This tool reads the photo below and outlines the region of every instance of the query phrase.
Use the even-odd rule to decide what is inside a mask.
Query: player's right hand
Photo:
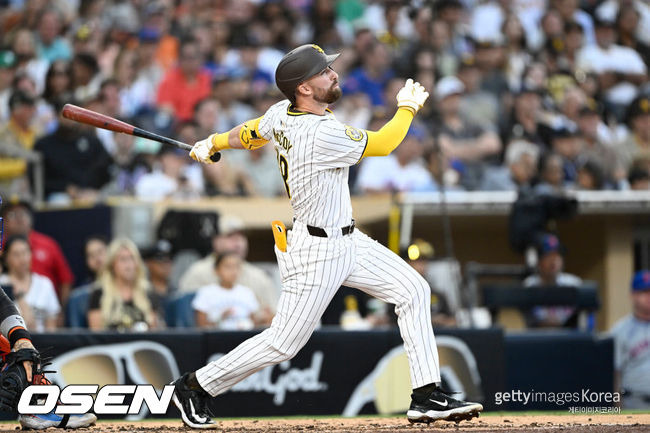
[[[406,107],[411,109],[415,115],[424,104],[429,95],[425,88],[421,84],[410,79],[408,79],[405,84],[405,85],[398,93],[396,98],[398,107]]]
[[[199,162],[210,164],[214,162],[209,158],[218,150],[214,148],[212,140],[214,134],[203,140],[196,142],[190,152],[190,157]]]

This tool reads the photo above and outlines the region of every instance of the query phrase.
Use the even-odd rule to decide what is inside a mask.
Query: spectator
[[[213,97],[209,96],[198,101],[194,107],[193,112],[193,121],[197,126],[196,134],[200,137],[212,135],[215,131],[228,130],[232,128],[218,129],[218,125],[220,124],[221,108],[217,99]]]
[[[218,113],[217,122],[213,127],[214,129],[208,133],[208,135],[216,131],[226,131],[231,129],[236,126],[241,124],[250,119],[255,117],[255,112],[250,106],[236,99],[236,95],[233,92],[233,86],[231,80],[225,77],[219,77],[213,82],[212,89],[212,95],[218,102],[220,108]]]
[[[574,287],[582,285],[582,280],[577,276],[563,272],[565,248],[554,234],[545,234],[540,237],[537,247],[538,262],[536,272],[525,279],[523,283],[524,287],[560,287],[567,286]],[[576,308],[568,306],[543,307],[539,306],[533,308],[526,319],[530,327],[564,327],[577,325]]]
[[[646,67],[650,66],[650,40],[642,41],[639,37],[639,30],[642,35],[647,37],[647,28],[643,29],[642,24],[641,15],[636,8],[627,6],[619,9],[616,19],[616,27],[618,38],[617,42],[621,46],[628,47],[638,52],[644,61]],[[646,5],[646,10],[650,11]]]
[[[384,104],[383,91],[388,82],[394,76],[394,72],[390,67],[390,57],[387,49],[381,42],[374,42],[362,55],[362,66],[350,72],[343,85],[343,90],[345,94],[359,92],[366,94],[374,107],[380,107]]]
[[[99,65],[94,54],[84,53],[80,53],[75,55],[71,63],[73,98],[84,103],[86,103],[94,99],[98,96],[103,78],[100,72]]]
[[[277,156],[273,148],[267,145],[247,152],[233,152],[228,158],[232,165],[243,172],[243,176],[250,180],[250,189],[251,195],[266,197],[272,197],[283,196],[285,193],[284,183],[280,174],[278,166]]]
[[[47,200],[51,202],[68,203],[72,200],[95,201],[99,190],[109,181],[110,177],[108,170],[111,160],[109,155],[95,135],[79,127],[77,123],[60,116],[58,126],[55,132],[45,136],[36,142],[34,149],[42,154],[43,162],[45,183],[44,187]],[[65,101],[60,101],[56,106],[59,113]]]
[[[442,0],[435,3],[434,9],[434,13],[437,18],[434,23],[439,20],[447,27],[449,47],[456,57],[461,56],[467,53],[469,49],[467,41],[469,36],[466,31],[466,27],[464,23],[463,24],[465,11],[462,3],[458,0]],[[437,30],[432,29],[434,34]],[[442,30],[442,25],[439,29]]]
[[[160,33],[157,29],[148,27],[143,27],[138,34],[139,44],[136,49],[136,57],[138,65],[136,82],[142,82],[150,84],[154,90],[158,89],[164,75],[164,70],[160,63],[157,62],[156,53],[160,39]]]
[[[523,139],[537,145],[542,149],[547,149],[550,144],[546,133],[547,129],[540,121],[541,107],[541,99],[540,90],[524,82],[519,90],[514,95],[514,102],[511,114],[507,124],[502,126],[502,137],[505,142],[509,142],[515,139]]]
[[[201,69],[205,59],[202,58],[197,41],[193,39],[183,40],[180,46],[179,60],[178,65],[166,73],[158,89],[157,102],[164,110],[174,114],[176,118],[183,121],[191,119],[195,104],[210,93],[210,77],[208,71]]]
[[[456,319],[447,299],[447,295],[429,278],[428,274],[429,266],[434,257],[434,248],[430,243],[420,239],[415,239],[403,254],[404,258],[408,258],[409,264],[429,283],[431,290],[431,313],[433,326],[440,327],[445,327],[456,326]]]
[[[154,165],[153,171],[142,175],[135,185],[135,192],[137,197],[143,200],[152,201],[156,201],[168,198],[185,199],[194,199],[200,197],[201,187],[195,180],[188,177],[187,172],[189,165],[189,161],[186,151],[167,145],[162,145],[158,153],[158,164]]]
[[[486,91],[481,89],[482,74],[476,65],[475,57],[467,56],[461,60],[457,74],[458,79],[461,81],[464,87],[459,106],[459,111],[469,123],[483,126],[485,128],[495,130],[498,123],[499,111],[499,99],[492,94]]]
[[[106,262],[100,274],[98,281],[98,287],[91,293],[88,308],[88,321],[90,330],[115,330],[120,332],[135,331],[143,331],[156,329],[159,325],[155,312],[156,308],[154,302],[149,293],[149,284],[146,277],[146,271],[140,255],[136,246],[131,240],[124,238],[119,238],[112,241],[108,247]]]
[[[142,177],[151,171],[151,167],[147,158],[143,153],[135,151],[135,138],[129,134],[114,134],[115,149],[112,158],[112,163],[109,167],[110,181],[102,188],[102,194],[109,196],[130,196],[134,195],[136,186]]]
[[[119,84],[116,79],[110,79],[102,80],[96,97],[86,103],[87,108],[114,118],[121,118],[121,103],[119,94],[120,88]],[[110,130],[101,128],[95,128],[94,131],[109,155],[113,156],[116,151],[116,137],[118,134]]]
[[[45,60],[50,63],[60,59],[67,60],[71,59],[72,53],[68,40],[61,35],[63,27],[63,17],[57,9],[52,8],[44,10],[38,18],[37,39],[38,37],[37,45],[38,57]]]
[[[584,44],[585,38],[584,29],[578,22],[572,21],[566,21],[564,28],[565,37],[563,38],[564,44],[563,58],[566,63],[564,66],[567,70],[572,71],[576,70],[576,64],[579,53]]]
[[[630,170],[628,177],[628,181],[629,187],[632,190],[646,191],[650,190],[650,172],[647,168],[633,166]]]
[[[27,29],[19,29],[13,36],[12,49],[17,59],[17,72],[23,72],[31,78],[36,85],[36,91],[39,95],[43,92],[46,74],[49,67],[49,63],[46,59],[36,57],[36,43],[33,33]]]
[[[89,276],[87,278],[85,286],[87,287],[93,285],[98,279],[100,273],[106,262],[107,256],[107,248],[108,246],[106,238],[101,235],[92,235],[87,238],[84,244],[84,254],[86,266],[89,272]]]
[[[647,410],[650,406],[650,376],[648,372],[650,366],[650,270],[640,270],[634,274],[631,284],[632,313],[622,319],[615,324],[610,332],[614,339],[615,347],[614,357],[615,377],[615,390],[623,393],[622,405],[623,409],[642,409]]]
[[[223,252],[214,259],[215,273],[219,283],[201,287],[193,299],[192,306],[196,312],[196,325],[203,328],[216,328],[224,330],[249,330],[255,328],[254,317],[259,307],[256,297],[251,289],[238,283],[241,269],[241,259],[237,252]]]
[[[267,274],[261,269],[245,260],[248,252],[248,241],[243,232],[243,222],[234,216],[221,215],[219,219],[219,227],[218,234],[214,236],[212,241],[213,253],[192,265],[182,276],[179,283],[180,292],[195,292],[201,287],[219,283],[218,277],[214,272],[214,265],[216,257],[220,254],[227,251],[233,251],[237,253],[242,261],[240,274],[237,283],[251,289],[254,293],[260,306],[255,322],[259,324],[269,324],[276,310],[279,296],[278,291]]]
[[[31,125],[35,112],[35,101],[32,96],[22,91],[16,90],[9,99],[10,117],[8,122],[0,126],[0,196],[9,197],[13,196],[28,197],[32,196],[33,189],[27,175],[27,163],[40,161],[38,155],[32,151],[38,133]]]
[[[478,125],[471,124],[462,117],[459,108],[461,97],[464,92],[464,86],[458,78],[452,76],[444,78],[438,82],[435,92],[439,105],[441,119],[440,124],[437,128],[438,140],[441,149],[445,156],[451,160],[455,160],[462,164],[462,174],[461,183],[467,190],[474,190],[480,187],[485,166],[489,161],[501,151],[501,141],[496,133]]]
[[[587,159],[578,166],[577,175],[577,180],[576,185],[579,190],[600,190],[605,189],[606,184],[604,171],[600,165],[595,161]]]
[[[10,97],[13,92],[12,85],[16,71],[16,56],[12,51],[0,50],[0,122],[4,122],[8,120],[10,116],[9,104],[8,103]]]
[[[234,157],[231,162],[230,159],[220,161],[219,164],[201,165],[205,182],[205,191],[206,195],[211,196],[221,195],[228,196],[251,196],[256,194],[254,183],[244,167],[235,163],[240,159]]]
[[[427,170],[422,157],[424,153],[427,138],[424,129],[412,125],[405,138],[395,151],[388,156],[371,158],[363,161],[357,181],[357,189],[366,193],[388,192],[429,191],[435,190],[436,186],[430,174]]]
[[[0,276],[0,283],[3,289],[19,308],[28,328],[36,332],[54,331],[57,326],[57,317],[61,309],[54,287],[49,278],[33,272],[31,268],[32,252],[27,237],[22,235],[15,235],[8,238],[5,245],[4,256],[5,273]]]
[[[120,117],[131,118],[140,113],[151,108],[155,105],[156,93],[157,86],[138,75],[138,65],[139,61],[137,51],[133,49],[123,48],[120,52],[115,61],[115,69],[114,74],[116,81],[120,104],[118,113]]]
[[[456,71],[458,62],[457,55],[454,50],[455,48],[452,41],[452,32],[448,24],[441,19],[437,18],[432,21],[431,26],[431,32],[430,43],[436,54],[436,62],[437,70],[441,76],[451,75]]]
[[[145,265],[147,269],[149,282],[152,289],[150,296],[155,299],[155,305],[162,307],[169,296],[176,292],[176,288],[171,286],[170,282],[170,278],[172,270],[172,244],[166,240],[162,239],[143,251],[142,256]],[[161,308],[158,312],[159,317],[164,317],[164,312]]]
[[[507,76],[505,72],[506,58],[506,52],[503,40],[500,39],[496,40],[474,41],[475,49],[474,55],[476,60],[476,64],[482,74],[481,89],[499,98],[503,97],[509,90]]]
[[[68,297],[73,281],[73,276],[66,259],[59,245],[53,238],[32,229],[33,217],[31,205],[25,201],[11,201],[4,204],[2,208],[2,214],[6,236],[21,235],[28,238],[32,254],[31,271],[44,276],[53,283],[60,301],[63,305]]]
[[[643,95],[633,100],[627,110],[626,116],[626,120],[629,130],[628,136],[619,148],[619,154],[622,160],[624,166],[627,170],[635,157],[643,153],[650,153],[650,96]]]
[[[551,147],[553,152],[561,156],[563,161],[564,180],[574,183],[577,179],[577,170],[580,162],[579,157],[583,147],[583,142],[582,137],[578,131],[573,131],[565,127],[554,131],[551,141]]]
[[[592,45],[595,43],[594,24],[591,16],[586,12],[580,8],[580,0],[552,0],[550,6],[558,11],[564,23],[573,21],[579,24],[583,30],[585,38],[586,45]]]
[[[581,134],[583,138],[583,149],[580,155],[598,162],[602,166],[606,178],[612,181],[616,184],[626,177],[627,170],[622,161],[622,152],[619,145],[621,138],[622,132],[605,125],[601,118],[599,107],[593,99],[588,99],[580,109],[577,122],[578,130]]]
[[[596,44],[584,46],[579,53],[577,65],[580,69],[597,74],[600,88],[604,94],[606,102],[622,117],[622,111],[634,98],[637,94],[637,86],[647,82],[647,68],[638,52],[630,48],[615,44],[616,37],[613,21],[599,19],[596,23]]]
[[[563,157],[555,153],[549,152],[541,158],[539,167],[540,181],[535,185],[534,189],[535,193],[540,194],[554,195],[561,194],[571,185],[565,182],[564,165]]]
[[[45,79],[45,87],[42,96],[44,101],[47,105],[51,116],[43,132],[47,134],[52,133],[58,125],[58,116],[55,110],[57,100],[69,100],[72,96],[72,86],[70,65],[68,61],[58,60],[51,64],[47,72]]]
[[[497,167],[491,167],[486,170],[481,189],[487,191],[518,191],[518,190],[531,187],[531,184],[537,173],[537,168],[539,156],[539,148],[533,144],[522,140],[517,140],[508,144],[505,156],[505,166]]]

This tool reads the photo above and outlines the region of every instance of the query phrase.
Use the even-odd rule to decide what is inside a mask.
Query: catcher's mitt
[[[18,403],[23,390],[33,383],[27,380],[27,375],[22,361],[30,361],[32,364],[32,377],[36,377],[40,373],[41,363],[41,358],[38,350],[26,348],[7,354],[5,359],[6,363],[0,372],[0,412],[15,413],[17,410]]]

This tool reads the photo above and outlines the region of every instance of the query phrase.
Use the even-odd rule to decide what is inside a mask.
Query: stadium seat
[[[93,285],[87,284],[89,285],[82,286],[72,291],[69,297],[65,312],[65,323],[67,327],[78,328],[88,328],[87,316],[88,304],[91,293],[93,289]]]
[[[166,301],[165,308],[165,319],[168,327],[196,327],[195,314],[192,305],[192,301],[196,293],[181,293],[171,297]]]

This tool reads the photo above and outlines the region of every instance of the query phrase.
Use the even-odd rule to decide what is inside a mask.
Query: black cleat
[[[430,423],[439,420],[452,421],[458,423],[463,420],[470,420],[475,417],[478,417],[483,408],[482,404],[462,401],[450,397],[450,393],[445,391],[438,387],[425,399],[421,401],[412,400],[410,407],[407,413],[407,418],[410,423]]]
[[[208,393],[202,390],[195,390],[188,387],[185,380],[188,376],[187,372],[178,379],[171,383],[175,388],[172,400],[181,413],[182,420],[188,427],[201,429],[212,428],[216,425],[211,418],[212,415],[208,407],[208,402],[211,397]]]

